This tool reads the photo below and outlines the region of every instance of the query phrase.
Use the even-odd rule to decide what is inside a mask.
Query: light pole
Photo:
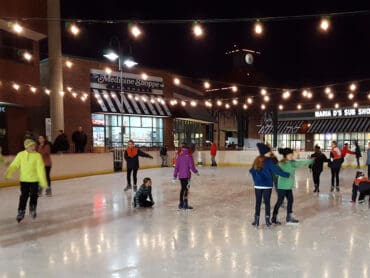
[[[117,42],[118,46],[118,55],[115,51],[111,50],[109,50],[106,54],[102,55],[109,60],[114,62],[118,60],[118,67],[120,74],[120,87],[121,107],[123,113],[123,107],[123,94],[124,96],[123,87],[123,66],[125,66],[130,69],[139,64],[132,59],[133,58],[127,57],[125,58],[123,55],[120,40],[116,37],[111,38],[113,39]],[[110,46],[111,46],[111,41],[109,42]]]

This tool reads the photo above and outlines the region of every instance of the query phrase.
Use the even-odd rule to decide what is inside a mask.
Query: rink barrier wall
[[[52,180],[61,180],[88,176],[108,174],[113,173],[113,153],[95,153],[73,154],[58,154],[52,155],[52,164],[51,176]],[[250,167],[258,153],[256,150],[248,150],[244,151],[218,151],[216,158],[217,163],[219,167]],[[140,169],[160,168],[161,164],[161,159],[158,151],[147,152],[152,155],[153,159],[140,158]],[[211,165],[211,161],[209,151],[198,151],[193,154],[195,164],[199,167],[206,167]],[[11,180],[4,180],[5,165],[0,165],[1,174],[0,187],[14,186],[19,184],[17,175]],[[348,155],[345,160],[343,167],[345,168],[349,167],[354,168],[356,163],[354,155]],[[168,166],[172,166],[172,163],[175,153],[174,151],[168,151]],[[305,159],[313,152],[299,152],[299,159]],[[5,157],[9,162],[15,157]],[[362,156],[362,164],[364,168],[364,160],[365,155]],[[125,171],[125,163],[123,163],[123,171]]]

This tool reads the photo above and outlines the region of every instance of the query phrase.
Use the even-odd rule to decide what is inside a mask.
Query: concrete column
[[[49,62],[49,86],[51,91],[50,96],[50,114],[51,120],[52,140],[54,140],[57,135],[59,129],[64,130],[64,113],[63,96],[59,95],[62,90],[63,92],[62,55],[61,33],[60,10],[60,0],[47,0],[47,17],[53,19],[48,21],[48,40]]]

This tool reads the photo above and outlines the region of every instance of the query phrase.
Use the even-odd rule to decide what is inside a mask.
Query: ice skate
[[[287,224],[299,224],[299,220],[295,219],[292,215],[293,214],[288,214],[287,219],[286,217]]]
[[[183,209],[193,209],[193,207],[188,205],[188,201],[186,199],[184,202]]]
[[[35,219],[37,217],[36,208],[34,207],[30,207],[30,214],[33,219]]]
[[[265,223],[267,227],[269,227],[273,224],[270,222],[270,216],[265,216]]]
[[[254,218],[254,222],[253,220],[252,225],[256,227],[256,229],[259,225],[259,219],[260,217],[259,216],[255,216]]]
[[[338,185],[336,188],[336,192],[340,192],[340,189]]]
[[[25,215],[25,211],[23,210],[19,210],[17,215],[16,219],[18,223],[22,221],[23,220]]]
[[[48,187],[45,191],[45,195],[49,197],[53,196],[52,195],[52,192],[50,187]]]
[[[137,192],[137,185],[134,185],[133,187],[133,191],[136,192]]]
[[[133,188],[132,187],[129,183],[129,185],[127,185],[124,189],[125,192]]]
[[[272,224],[279,225],[281,225],[281,222],[277,220],[277,215],[274,215],[271,220],[272,220]]]

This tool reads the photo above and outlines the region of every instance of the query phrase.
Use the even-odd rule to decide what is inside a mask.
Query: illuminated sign
[[[368,108],[353,108],[337,109],[333,109],[325,110],[315,111],[315,118],[327,118],[344,117],[363,116],[370,116],[370,107]]]

